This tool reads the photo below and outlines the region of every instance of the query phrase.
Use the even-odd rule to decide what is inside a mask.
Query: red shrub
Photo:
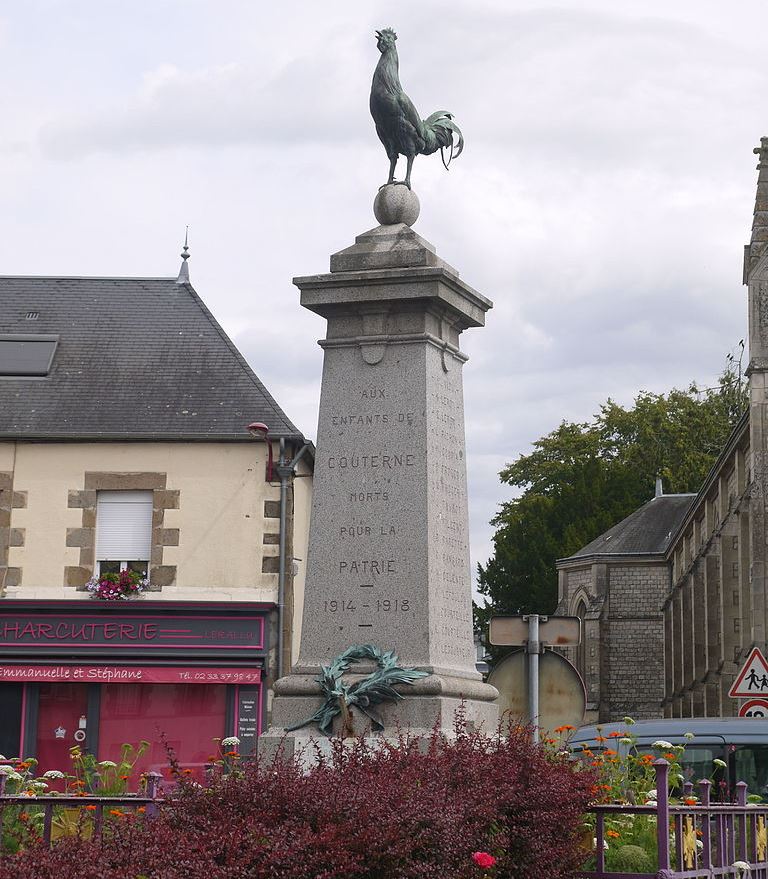
[[[335,743],[335,754],[306,773],[294,764],[277,762],[246,769],[242,778],[230,778],[205,790],[183,783],[174,798],[153,821],[121,821],[98,843],[69,838],[56,844],[50,852],[40,846],[0,862],[0,878],[29,877],[36,879],[355,879],[480,879],[487,872],[474,862],[471,854],[486,851],[498,859],[489,874],[495,877],[569,877],[579,864],[578,826],[594,781],[591,774],[530,744],[522,730],[489,739],[459,728],[457,738],[446,742],[439,737],[371,750],[361,741],[346,749]]]

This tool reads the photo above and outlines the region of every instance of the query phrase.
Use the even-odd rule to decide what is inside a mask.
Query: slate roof
[[[174,278],[100,278],[0,277],[0,334],[58,334],[59,341],[49,375],[35,378],[0,377],[0,438],[34,439],[161,440],[251,440],[244,426],[256,420],[268,424],[271,436],[303,440],[300,433],[273,399],[189,284],[178,284]],[[40,313],[36,320],[25,319],[28,312]]]
[[[664,553],[672,537],[694,501],[696,493],[662,495],[654,498],[594,540],[566,559],[558,560],[562,562],[599,555],[639,555]]]

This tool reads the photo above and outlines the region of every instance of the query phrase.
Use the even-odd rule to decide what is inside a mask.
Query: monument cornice
[[[396,302],[400,306],[407,301],[438,303],[458,315],[464,328],[485,326],[485,314],[492,306],[492,302],[463,281],[455,274],[440,266],[415,267],[338,272],[293,278],[293,283],[301,290],[301,305],[322,316],[331,317],[340,314],[340,307],[355,308],[372,304],[391,305]]]

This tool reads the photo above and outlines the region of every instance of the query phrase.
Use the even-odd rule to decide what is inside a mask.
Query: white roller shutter
[[[96,548],[96,559],[102,561],[119,561],[142,560],[146,561],[150,560],[153,502],[153,491],[99,491],[97,498]]]

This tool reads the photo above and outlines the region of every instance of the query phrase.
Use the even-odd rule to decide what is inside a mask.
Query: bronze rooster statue
[[[451,160],[461,154],[464,144],[463,136],[451,113],[446,111],[438,111],[430,115],[426,120],[422,120],[412,102],[403,90],[399,78],[399,63],[395,42],[397,37],[394,31],[388,28],[376,32],[378,49],[382,53],[373,77],[370,99],[370,110],[375,123],[377,133],[390,159],[390,168],[388,184],[393,184],[396,164],[400,154],[406,156],[407,162],[405,184],[410,190],[412,165],[416,154],[429,155],[439,150],[446,170]]]

